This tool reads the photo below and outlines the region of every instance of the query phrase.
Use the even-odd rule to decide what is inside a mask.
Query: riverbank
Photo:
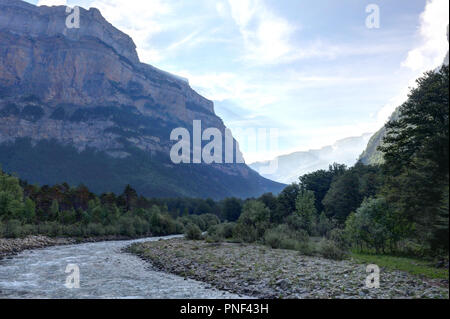
[[[15,255],[25,250],[40,249],[48,247],[66,245],[79,244],[92,242],[113,241],[125,240],[140,239],[138,238],[131,238],[123,236],[104,236],[100,237],[80,238],[52,238],[45,236],[28,236],[24,238],[16,238],[12,239],[6,238],[0,238],[0,259],[9,256]]]
[[[370,289],[366,287],[365,282],[367,276],[366,265],[358,264],[351,260],[335,261],[317,257],[304,256],[295,251],[269,249],[265,246],[227,243],[212,244],[201,241],[188,241],[184,239],[173,239],[166,241],[149,242],[135,244],[129,247],[126,251],[133,253],[150,262],[159,270],[207,283],[218,289],[260,298],[336,298],[340,299],[371,298],[385,299],[398,298],[449,298],[448,285],[448,280],[432,279],[416,276],[404,272],[381,268],[380,281],[380,289]]]

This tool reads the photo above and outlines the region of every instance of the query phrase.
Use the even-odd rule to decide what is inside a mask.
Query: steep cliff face
[[[80,28],[66,28],[66,7],[37,7],[18,0],[0,0],[0,162],[6,170],[14,171],[31,182],[48,183],[64,182],[93,184],[96,191],[117,191],[129,182],[147,196],[199,196],[204,197],[251,196],[267,191],[277,191],[281,186],[264,179],[244,165],[187,165],[175,166],[167,159],[171,146],[170,133],[173,128],[184,127],[191,129],[193,120],[201,120],[203,127],[214,127],[223,132],[225,127],[221,119],[215,115],[213,103],[196,93],[185,80],[140,62],[132,39],[108,23],[97,9],[80,9]],[[90,174],[74,173],[68,162],[62,163],[53,159],[64,155],[60,152],[72,154],[71,159],[81,156],[76,164],[78,170],[85,168]],[[180,180],[172,174],[185,175],[193,185],[197,182],[209,184],[224,180],[229,181],[218,187],[179,185]],[[110,163],[93,171],[96,153],[108,154],[101,161]],[[233,187],[236,179],[249,190],[239,194],[245,187]],[[147,157],[148,161],[141,162],[137,168],[135,161],[137,157]],[[104,184],[97,181],[96,174],[106,175]],[[34,159],[28,157],[32,155],[41,157],[41,164],[37,166]],[[216,176],[216,179],[203,180],[204,176]]]

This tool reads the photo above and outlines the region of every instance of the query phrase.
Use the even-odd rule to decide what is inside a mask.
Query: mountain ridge
[[[195,92],[186,80],[139,61],[133,40],[106,21],[97,9],[80,9],[80,28],[68,29],[65,24],[67,14],[64,6],[38,7],[19,0],[0,0],[0,162],[6,171],[13,172],[32,183],[54,184],[66,181],[73,184],[84,183],[96,192],[119,191],[129,183],[145,196],[180,196],[221,198],[229,196],[244,197],[258,196],[264,192],[279,192],[283,185],[265,179],[244,164],[175,165],[170,161],[169,152],[174,143],[170,138],[171,129],[182,127],[192,131],[193,121],[200,120],[205,128],[214,127],[223,133],[226,128],[222,120],[214,113],[214,103]],[[32,156],[40,158],[40,165],[33,160]],[[100,181],[96,176],[104,176]]]
[[[334,163],[344,164],[351,166],[356,163],[358,156],[367,144],[371,133],[367,133],[357,137],[351,137],[340,140],[332,145],[306,151],[295,152],[277,157],[278,169],[272,174],[264,174],[261,168],[267,165],[269,161],[252,163],[249,165],[264,176],[270,179],[283,183],[289,183],[296,182],[300,176],[321,169],[328,169],[328,166]]]
[[[359,160],[364,164],[369,165],[378,165],[383,164],[384,161],[382,152],[378,150],[378,146],[382,146],[383,140],[387,133],[385,124],[383,127],[372,136],[365,150],[360,156]],[[399,119],[400,115],[400,105],[394,111],[390,117],[388,121],[395,121]],[[449,65],[449,51],[443,61],[443,65]],[[449,29],[447,25],[447,41],[449,38]],[[433,71],[437,71],[440,67],[439,67]]]

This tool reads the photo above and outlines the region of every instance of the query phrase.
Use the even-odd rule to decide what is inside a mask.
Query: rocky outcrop
[[[174,127],[183,127],[191,131],[193,120],[202,120],[202,128],[213,127],[225,132],[225,124],[214,112],[214,103],[195,92],[186,80],[140,62],[132,39],[108,23],[97,9],[80,9],[80,28],[67,28],[66,23],[66,6],[38,7],[19,0],[0,0],[0,152],[10,154],[0,154],[0,162],[6,171],[14,172],[33,183],[45,184],[62,182],[83,183],[93,187],[96,192],[116,191],[127,184],[137,183],[136,188],[148,196],[198,196],[202,197],[253,196],[269,191],[278,192],[283,186],[264,179],[245,165],[215,165],[178,168],[178,172],[168,170],[174,166],[168,159],[171,146],[170,133]],[[125,159],[112,165],[107,158],[102,158],[103,166],[94,154],[80,156],[76,165],[61,165],[54,155],[63,155],[60,145],[72,147],[79,152],[90,150],[107,154],[112,159]],[[51,151],[41,149],[35,150],[15,145],[23,140],[30,141],[32,148],[44,141],[54,143]],[[42,155],[42,166],[36,166],[31,154]],[[219,192],[216,185],[194,186],[195,180],[199,183],[223,183]],[[177,185],[184,174],[192,185]],[[102,185],[92,174],[106,175]],[[82,178],[79,167],[91,172]],[[164,192],[158,192],[159,183],[164,183]],[[141,158],[148,158],[154,163],[142,162]],[[117,172],[117,166],[124,168],[123,172]],[[98,172],[100,165],[107,172]],[[153,182],[153,186],[141,186]],[[144,153],[137,155],[136,150]]]
[[[2,94],[3,120],[0,129],[0,142],[13,140],[19,137],[30,137],[36,140],[54,138],[59,141],[75,144],[79,150],[87,146],[93,146],[101,150],[115,149],[118,145],[113,141],[120,136],[111,132],[115,123],[108,121],[108,116],[77,120],[76,115],[95,108],[95,112],[108,111],[106,107],[130,106],[134,113],[159,121],[172,122],[177,124],[192,125],[192,119],[201,119],[208,125],[224,129],[222,121],[215,116],[212,102],[202,97],[190,88],[187,82],[153,67],[139,62],[134,43],[128,36],[116,29],[105,20],[97,9],[80,10],[80,28],[68,29],[65,24],[67,14],[64,7],[37,7],[21,1],[8,1],[0,0],[0,90]],[[157,136],[142,134],[135,140],[140,148],[147,150],[160,150],[158,143],[161,138],[168,139],[170,132],[164,132],[165,136]],[[26,118],[15,116],[14,111],[24,112],[28,111],[36,113],[27,124],[23,122]],[[86,129],[86,123],[90,121],[90,127],[95,119],[96,124],[94,128]],[[102,132],[110,127],[107,135]],[[16,110],[10,105],[15,104]],[[72,119],[70,123],[65,120]]]

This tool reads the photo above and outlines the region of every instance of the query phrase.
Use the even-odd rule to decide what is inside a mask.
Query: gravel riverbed
[[[75,239],[61,238],[51,238],[44,236],[29,236],[25,238],[10,239],[0,238],[0,258],[7,256],[14,255],[25,250],[34,249],[38,249],[53,246],[74,244],[77,242]]]
[[[380,288],[367,288],[365,283],[367,278],[366,265],[357,264],[351,260],[335,261],[313,256],[305,256],[296,251],[276,250],[263,246],[255,245],[224,243],[212,244],[201,241],[190,241],[183,239],[171,239],[173,240],[140,243],[130,246],[127,250],[152,263],[155,268],[170,273],[207,283],[218,289],[260,298],[289,298],[306,299],[310,298],[343,299],[374,299],[449,298],[448,280],[435,280],[412,275],[405,272],[388,270],[381,268],[380,277]]]
[[[12,239],[8,238],[0,238],[0,259],[9,256],[15,255],[23,251],[27,250],[40,249],[48,247],[65,245],[69,245],[95,242],[110,241],[131,240],[130,238],[122,236],[109,236],[86,238],[52,238],[45,236],[37,235],[39,236],[28,236],[24,238],[16,238]]]

